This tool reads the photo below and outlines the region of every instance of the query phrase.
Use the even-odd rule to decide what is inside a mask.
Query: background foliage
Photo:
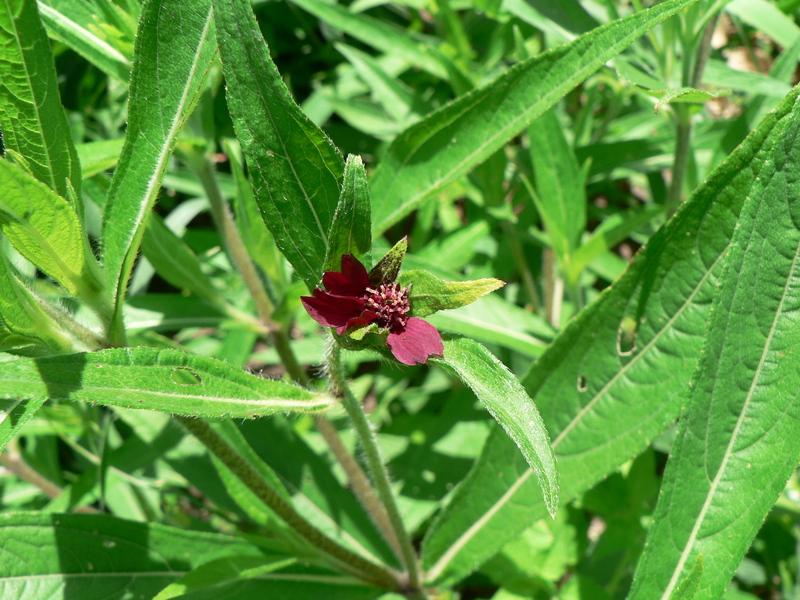
[[[792,0],[440,0],[268,1],[8,0],[0,9],[0,119],[5,159],[0,161],[0,578],[1,598],[385,598],[411,597],[519,599],[800,598],[799,389],[800,232],[797,67],[800,56],[799,2]],[[300,299],[348,252],[372,266],[404,237],[408,245],[398,282],[412,284],[412,308],[444,334],[446,352],[423,367],[403,368],[383,349],[342,354],[348,386],[326,371],[326,334],[302,309]],[[403,536],[387,535],[330,440],[332,432],[373,476],[372,429],[389,474]],[[410,566],[404,547],[419,555],[425,591],[402,589],[396,575]],[[349,399],[367,410],[369,422],[352,429]],[[246,482],[264,481],[270,500]]]

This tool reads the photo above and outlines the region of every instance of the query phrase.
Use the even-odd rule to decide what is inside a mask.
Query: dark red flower
[[[442,355],[443,347],[441,336],[434,326],[419,318],[407,316],[410,310],[409,288],[402,288],[395,282],[383,282],[372,288],[367,270],[354,256],[349,254],[341,256],[341,272],[328,271],[323,274],[323,284],[326,289],[315,288],[312,296],[300,297],[310,316],[322,325],[336,328],[339,334],[375,323],[381,328],[389,330],[387,344],[397,360],[407,365],[424,364],[430,355]]]

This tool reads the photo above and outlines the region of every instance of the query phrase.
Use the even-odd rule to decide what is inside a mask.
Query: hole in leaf
[[[617,346],[618,355],[622,356],[626,356],[634,353],[636,349],[636,337],[638,326],[637,321],[631,317],[627,316],[623,318],[618,331]]]
[[[579,375],[577,383],[577,388],[579,392],[583,392],[587,391],[588,387],[588,379],[586,375]]]
[[[188,368],[182,367],[172,369],[171,378],[173,382],[179,385],[195,385],[200,384],[203,382],[201,377]]]

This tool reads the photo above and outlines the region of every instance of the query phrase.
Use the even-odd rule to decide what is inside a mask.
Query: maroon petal
[[[302,296],[301,300],[309,315],[322,325],[330,327],[339,327],[347,324],[349,320],[358,317],[364,308],[364,300],[343,296],[335,296],[318,289],[314,289],[314,296]]]
[[[361,291],[359,295],[363,295],[370,284],[369,274],[363,264],[359,261],[351,254],[342,255],[341,262],[341,273]]]
[[[407,365],[424,364],[430,355],[443,355],[443,345],[441,336],[434,326],[419,318],[413,317],[408,319],[406,326],[402,331],[390,332],[387,343],[395,358],[402,363]]]

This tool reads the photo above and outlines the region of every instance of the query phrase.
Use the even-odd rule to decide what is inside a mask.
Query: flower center
[[[367,287],[365,298],[365,308],[377,314],[375,321],[380,327],[392,330],[405,327],[407,322],[407,315],[410,309],[408,295],[410,287],[402,288],[396,283],[382,283],[375,289]]]

